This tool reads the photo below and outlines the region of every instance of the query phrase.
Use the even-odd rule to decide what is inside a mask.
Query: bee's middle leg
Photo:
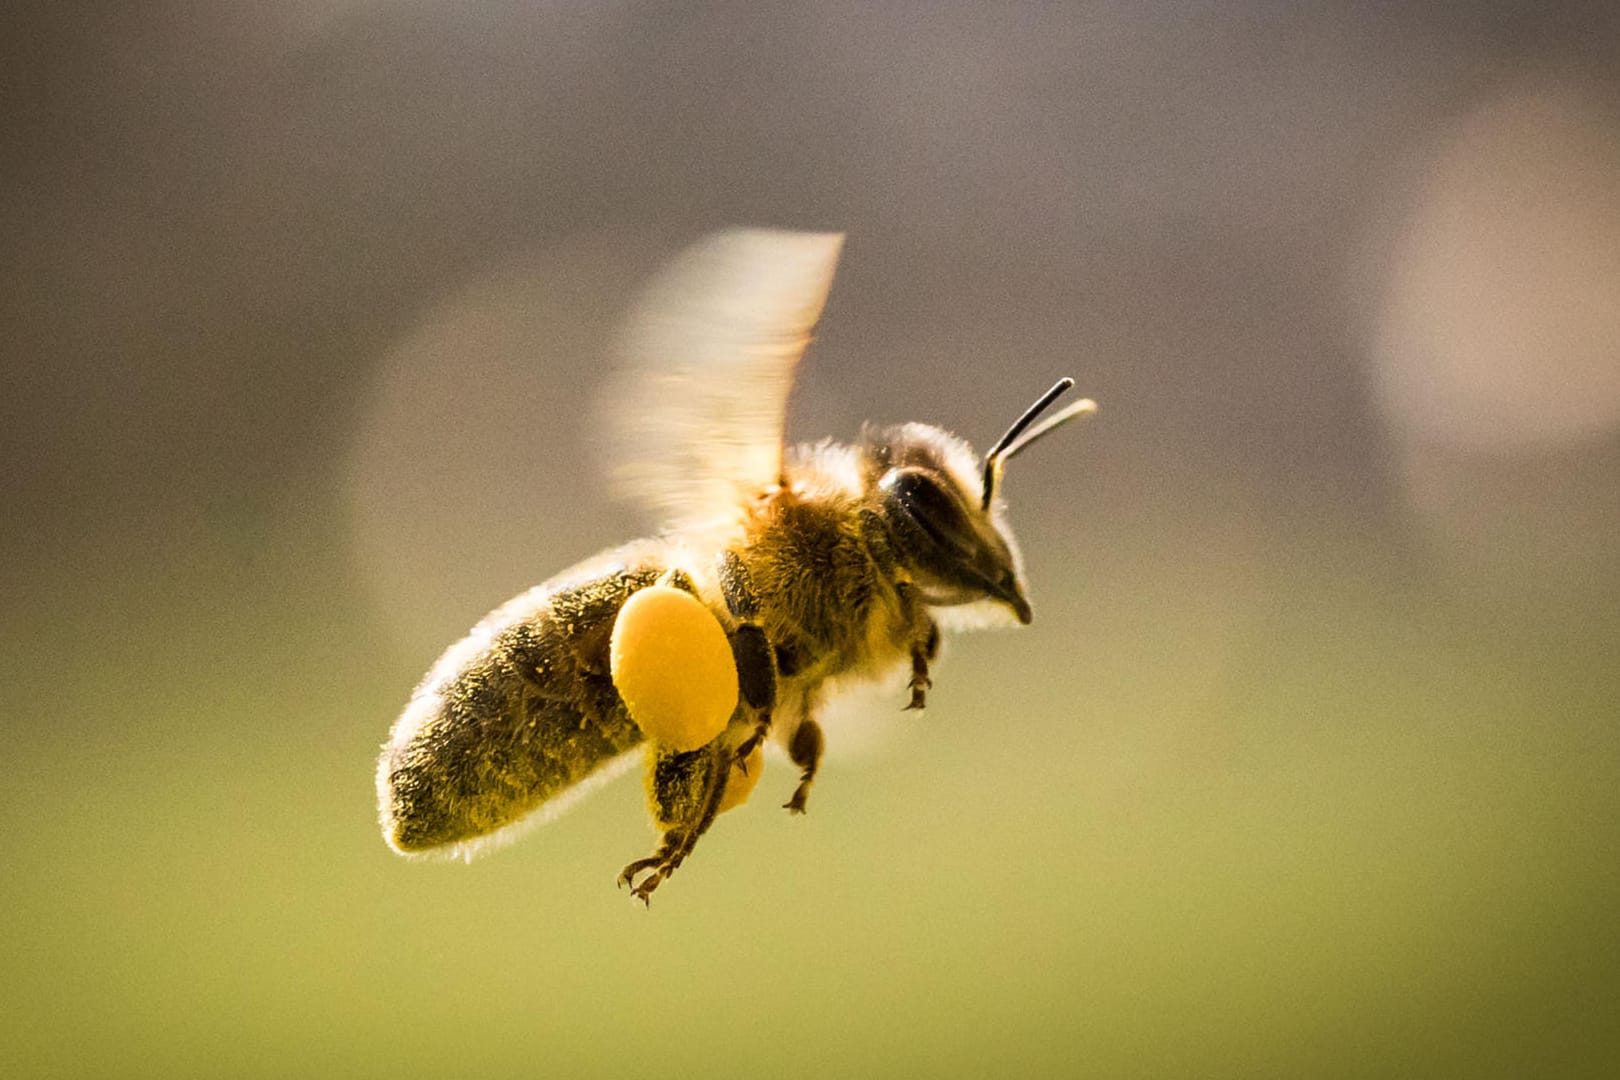
[[[758,620],[758,601],[746,568],[734,551],[726,550],[719,558],[719,579],[728,609],[738,623],[731,635],[731,642],[738,673],[740,697],[743,703],[756,716],[754,730],[736,749],[735,760],[746,773],[746,760],[769,733],[775,705],[778,673],[775,651]]]
[[[805,718],[795,731],[789,746],[789,755],[792,761],[802,769],[800,781],[788,802],[782,805],[793,814],[804,814],[806,807],[807,795],[817,773],[824,746],[824,738],[821,728],[813,719]]]

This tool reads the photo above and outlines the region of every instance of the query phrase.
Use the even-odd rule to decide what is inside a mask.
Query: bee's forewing
[[[688,248],[658,273],[631,309],[620,344],[620,367],[607,390],[602,428],[609,443],[610,471],[616,492],[651,509],[661,527],[677,527],[712,521],[733,512],[781,473],[785,410],[795,368],[825,301],[843,241],[843,235],[738,228],[721,231]]]

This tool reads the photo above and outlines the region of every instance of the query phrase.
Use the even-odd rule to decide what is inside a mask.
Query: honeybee
[[[791,378],[829,291],[843,235],[733,229],[699,242],[660,273],[632,312],[607,416],[618,488],[656,512],[662,531],[577,565],[499,607],[444,653],[412,695],[382,751],[376,778],[384,839],[400,854],[469,857],[554,814],[582,791],[643,759],[659,841],[653,854],[625,865],[617,880],[643,901],[681,865],[718,814],[743,800],[760,775],[764,740],[777,741],[799,772],[785,809],[802,814],[824,750],[817,710],[838,688],[890,674],[906,679],[905,709],[924,709],[943,628],[1032,621],[1020,557],[999,496],[1003,468],[1014,455],[1060,424],[1096,410],[1086,399],[1039,419],[1074,383],[1065,377],[1029,407],[980,461],[965,442],[930,425],[866,426],[856,442],[784,446],[782,432]]]

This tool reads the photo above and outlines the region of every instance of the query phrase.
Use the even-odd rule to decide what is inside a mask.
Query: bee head
[[[877,509],[889,528],[898,559],[905,565],[927,604],[952,607],[988,599],[1007,606],[1020,623],[1029,624],[1033,615],[1024,591],[1016,545],[1006,524],[998,494],[1005,462],[1033,441],[1069,419],[1096,411],[1095,403],[1088,399],[1076,402],[1036,425],[1041,414],[1074,383],[1065,377],[1037,401],[1002,436],[980,464],[966,444],[936,427],[917,423],[867,432],[861,447]]]

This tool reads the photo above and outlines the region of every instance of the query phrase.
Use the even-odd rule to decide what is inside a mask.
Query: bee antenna
[[[1098,405],[1091,399],[1082,399],[1071,404],[1034,427],[1030,427],[1057,399],[1074,386],[1074,379],[1064,376],[1029,407],[1009,428],[985,456],[982,509],[988,510],[993,501],[1005,463],[1031,443],[1067,421],[1076,417],[1095,413]]]

